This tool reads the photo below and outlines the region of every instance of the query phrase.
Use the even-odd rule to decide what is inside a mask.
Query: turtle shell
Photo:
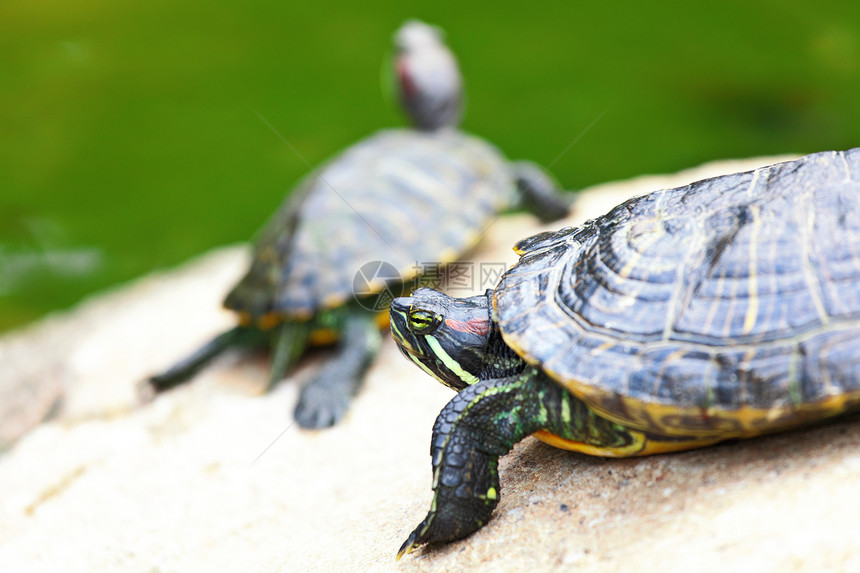
[[[582,226],[538,235],[516,245],[522,259],[503,277],[494,294],[494,311],[507,344],[604,416],[628,426],[669,435],[737,437],[754,435],[816,420],[860,404],[860,148],[844,152],[825,152],[747,172],[713,178],[632,199]]]
[[[406,280],[420,272],[422,263],[448,263],[474,244],[496,213],[513,203],[516,191],[507,162],[496,148],[480,139],[453,129],[433,132],[399,129],[382,131],[345,150],[327,164],[307,177],[261,232],[257,240],[250,269],[227,297],[224,305],[244,315],[247,322],[269,322],[281,320],[307,320],[321,310],[336,307],[352,299],[356,272],[366,263],[387,262]],[[367,293],[377,293],[386,288],[386,280],[371,280]]]

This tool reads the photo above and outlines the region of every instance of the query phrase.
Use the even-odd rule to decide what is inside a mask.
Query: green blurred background
[[[0,4],[0,330],[16,327],[110,285],[181,262],[214,247],[249,239],[308,168],[255,114],[256,109],[311,163],[316,164],[376,129],[404,123],[392,102],[383,98],[379,72],[393,32],[407,17],[418,17],[444,27],[467,80],[468,104],[464,127],[497,143],[508,156],[552,164],[574,140],[583,135],[551,168],[569,189],[645,173],[670,172],[715,159],[846,148],[860,145],[860,4],[856,0],[810,3],[799,0],[695,2],[436,2],[432,4],[384,1],[330,3],[106,0],[6,0]]]

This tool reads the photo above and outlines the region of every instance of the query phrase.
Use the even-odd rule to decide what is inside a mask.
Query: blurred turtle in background
[[[570,204],[550,177],[530,162],[509,163],[493,145],[456,129],[462,114],[463,84],[456,62],[439,29],[417,21],[407,21],[395,35],[395,68],[401,102],[415,128],[383,130],[347,149],[302,181],[258,235],[249,271],[225,298],[225,307],[238,313],[238,325],[219,335],[185,359],[145,382],[149,391],[162,391],[180,384],[228,347],[270,345],[272,352],[270,387],[280,380],[310,345],[338,344],[334,354],[303,389],[294,413],[298,424],[308,429],[331,426],[341,420],[380,344],[379,329],[388,325],[387,306],[405,282],[415,280],[422,262],[449,263],[474,245],[499,211],[524,205],[546,221],[566,216]]]

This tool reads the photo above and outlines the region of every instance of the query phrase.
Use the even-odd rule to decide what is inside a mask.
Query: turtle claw
[[[410,553],[415,549],[420,546],[431,541],[432,535],[428,535],[434,515],[432,511],[412,532],[407,539],[402,545],[397,553],[396,560],[399,561],[402,556]]]
[[[402,545],[397,553],[396,557],[396,561],[399,561],[403,555],[409,554],[415,549],[417,542],[416,536],[416,532],[414,530],[408,538]]]

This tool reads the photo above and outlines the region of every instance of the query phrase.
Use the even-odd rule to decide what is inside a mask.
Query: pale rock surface
[[[247,263],[244,247],[217,250],[176,271],[148,277],[0,340],[0,437],[9,449],[0,459],[0,571],[264,571],[550,571],[860,571],[860,528],[857,524],[860,476],[860,431],[851,419],[812,429],[677,454],[625,460],[599,459],[557,450],[528,437],[501,461],[502,500],[490,524],[465,540],[393,560],[398,546],[424,516],[431,498],[429,440],[433,419],[452,394],[402,358],[388,338],[345,422],[327,431],[300,431],[290,419],[298,388],[326,356],[318,351],[271,394],[261,395],[268,365],[264,355],[226,355],[189,384],[144,405],[136,404],[135,383],[232,323],[231,315],[219,309],[219,300]],[[582,194],[568,225],[599,215],[629,196],[771,161],[715,163],[671,177],[649,177],[596,187]],[[516,215],[497,220],[473,260],[514,263],[514,240],[542,230],[530,216]],[[59,412],[54,419],[29,429],[50,412]]]

